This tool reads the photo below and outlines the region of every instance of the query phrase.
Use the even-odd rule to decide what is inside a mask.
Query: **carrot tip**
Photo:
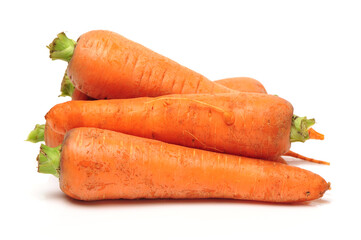
[[[309,130],[308,128],[309,138],[309,139],[324,140],[324,135],[316,131],[312,128],[310,128]]]
[[[47,47],[50,51],[50,58],[53,60],[60,59],[58,60],[63,60],[67,62],[69,62],[72,57],[76,43],[74,40],[68,38],[64,32],[57,34],[57,38],[54,39],[52,43],[50,43]]]
[[[44,141],[44,136],[45,124],[36,124],[35,128],[30,132],[27,139],[25,140],[34,143],[41,142],[39,141]]]

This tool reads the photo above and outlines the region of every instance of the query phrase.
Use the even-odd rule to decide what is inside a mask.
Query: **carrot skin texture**
[[[142,97],[146,96],[152,97],[170,94],[212,93],[227,93],[234,91],[223,86],[216,84],[200,74],[193,71],[155,52],[116,33],[102,30],[97,30],[88,32],[80,36],[78,40],[72,57],[69,63],[67,71],[69,77],[72,81],[77,89],[96,99],[112,99]]]
[[[265,88],[260,82],[255,79],[247,77],[235,77],[233,78],[228,78],[215,81],[216,83],[224,86],[231,89],[241,92],[247,92],[262,93],[267,94],[267,92]]]
[[[293,110],[292,105],[284,99],[271,95],[251,93],[239,93],[237,94],[229,94],[205,95],[201,94],[187,95],[175,95],[156,98],[145,98],[87,101],[72,101],[56,105],[47,113],[46,120],[50,127],[58,133],[65,134],[68,130],[78,127],[93,127],[111,130],[141,137],[160,140],[168,143],[214,151],[265,159],[276,159],[290,149],[290,132]]]
[[[236,77],[232,78],[228,78],[214,81],[216,82],[215,83],[219,84],[236,91],[242,92],[246,92],[263,93],[267,94],[266,90],[262,84],[258,81],[255,79],[247,77]],[[72,96],[72,100],[95,100],[95,99],[88,96],[84,93],[75,88]]]
[[[72,96],[72,100],[95,100],[95,99],[90,97],[84,93],[79,90],[75,88],[74,89]]]
[[[47,127],[45,133],[45,144],[50,147],[56,147],[58,146],[60,142],[62,142],[64,138],[64,135],[56,132],[49,127]],[[287,164],[287,162],[281,157],[280,157],[276,159],[273,159],[271,160],[282,164]]]
[[[48,123],[49,122],[46,122],[44,132],[44,140],[46,145],[50,147],[55,147],[59,146],[62,142],[64,138],[64,134],[62,134],[58,133],[51,128]]]
[[[322,197],[323,193],[329,188],[329,184],[320,176],[306,170],[291,166],[272,162],[183,147],[149,139],[140,138],[111,131],[92,128],[78,128],[70,131],[66,134],[62,148],[60,166],[60,188],[64,193],[73,198],[86,201],[108,199],[171,198],[175,199],[196,198],[226,198],[250,200],[273,202],[296,202],[312,200]]]
[[[56,147],[63,141],[64,137],[64,135],[62,134],[60,134],[51,129],[47,124],[44,132],[45,140],[45,144],[50,147]],[[284,164],[288,164],[287,163],[282,157],[280,157],[276,159],[272,159],[273,161]]]
[[[255,79],[247,77],[235,77],[233,78],[229,78],[218,80],[215,81],[215,83],[222,85],[233,90],[235,90],[241,92],[246,92],[263,93],[267,94],[267,92],[263,85],[258,81]],[[94,100],[94,98],[92,98],[83,93],[79,90],[75,88],[72,96],[72,100]]]

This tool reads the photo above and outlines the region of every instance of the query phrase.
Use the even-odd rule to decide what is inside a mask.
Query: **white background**
[[[1,197],[0,212],[1,224],[0,239],[33,238],[39,239],[192,239],[307,239],[339,237],[346,239],[360,237],[359,227],[360,205],[360,117],[361,43],[361,9],[357,1],[222,1],[218,3],[211,1],[87,1],[81,2],[61,0],[57,1],[9,1],[2,3],[0,11],[1,34],[1,142],[0,171]],[[289,163],[316,172],[332,183],[332,190],[327,192],[322,199],[302,204],[284,205],[227,200],[151,201],[109,201],[86,203],[69,199],[59,189],[57,179],[51,176],[37,173],[36,158],[40,145],[23,141],[36,123],[44,123],[44,114],[55,104],[70,99],[58,98],[60,82],[66,66],[66,62],[50,61],[46,47],[59,32],[66,31],[69,37],[76,39],[83,33],[95,29],[105,29],[115,31],[160,53],[214,80],[228,77],[247,76],[255,78],[262,82],[269,93],[279,95],[292,103],[296,114],[316,118],[315,129],[325,134],[326,140],[292,144],[292,149],[302,154],[331,162],[331,166],[323,166],[290,159]]]

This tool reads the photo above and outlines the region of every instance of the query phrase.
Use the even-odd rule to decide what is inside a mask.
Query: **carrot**
[[[233,78],[228,78],[215,81],[216,83],[224,86],[231,89],[241,92],[246,92],[263,93],[267,94],[267,92],[263,85],[258,81],[255,79],[247,77],[235,77]]]
[[[42,145],[38,160],[38,172],[43,173],[50,173],[59,177],[60,187],[64,193],[73,198],[86,201],[108,199],[171,198],[175,199],[196,198],[224,198],[276,202],[300,202],[320,198],[331,186],[322,177],[309,171],[299,168],[277,163],[183,147],[154,140],[141,138],[111,131],[93,128],[76,128],[67,133],[61,147],[52,148]]]
[[[305,142],[308,138],[308,125],[315,120],[293,116],[293,109],[291,104],[283,99],[272,95],[249,93],[238,93],[236,94],[223,94],[211,95],[205,94],[183,95],[174,95],[155,98],[142,98],[92,101],[72,101],[56,105],[45,116],[48,125],[57,133],[64,134],[70,129],[78,127],[94,127],[111,130],[142,137],[155,139],[170,143],[191,147],[233,154],[265,159],[275,159],[287,152],[291,142],[298,141]]]
[[[48,47],[50,50],[50,56],[53,60],[60,59],[69,62],[67,70],[67,74],[77,89],[89,96],[98,99],[130,98],[147,96],[151,97],[172,94],[209,93],[213,94],[218,93],[230,93],[235,91],[210,81],[205,77],[139,44],[129,40],[118,34],[108,31],[98,30],[100,31],[90,31],[80,36],[77,42],[70,39],[63,33],[58,34],[58,36]]]

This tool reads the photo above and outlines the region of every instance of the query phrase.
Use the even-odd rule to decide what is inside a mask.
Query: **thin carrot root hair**
[[[309,139],[324,140],[324,135],[316,131],[312,128],[310,128],[309,130],[308,128],[309,138]]]
[[[325,161],[313,159],[314,158],[309,158],[299,154],[292,151],[288,151],[288,152],[283,155],[285,156],[289,156],[300,159],[306,161],[312,162],[314,163],[326,165],[330,165],[330,163]]]

